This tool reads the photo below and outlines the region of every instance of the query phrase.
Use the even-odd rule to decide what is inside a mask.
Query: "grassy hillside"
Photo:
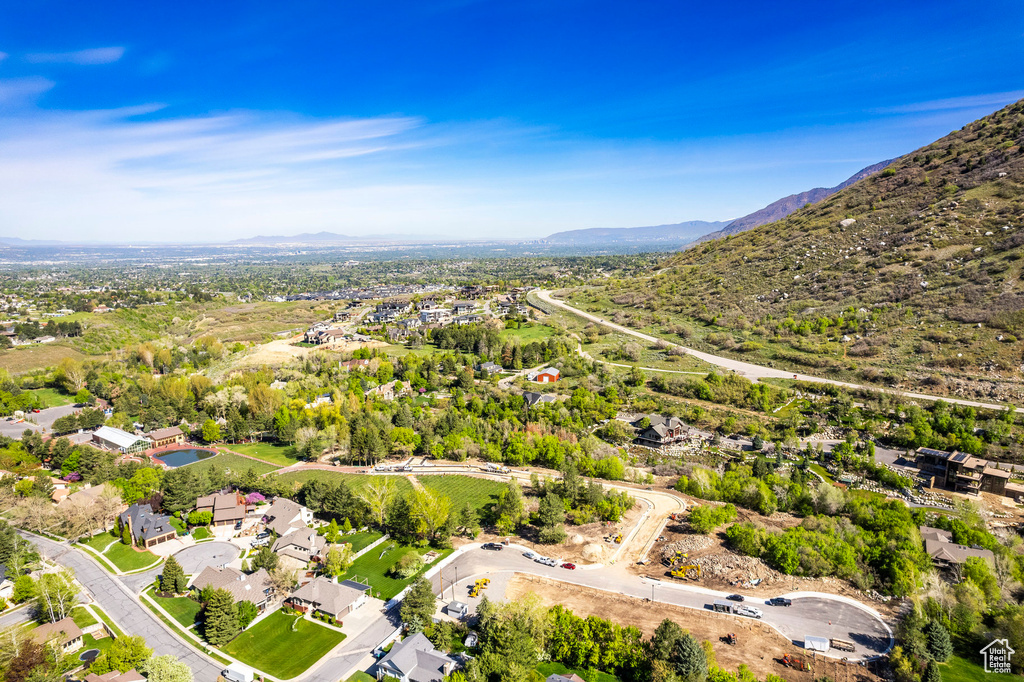
[[[775,366],[905,386],[928,384],[933,390],[1020,400],[1024,393],[1014,376],[1022,363],[1024,328],[1024,294],[1020,283],[1024,242],[1024,102],[1018,102],[893,162],[891,166],[781,220],[735,236],[702,244],[668,258],[651,278],[610,281],[599,287],[576,289],[569,298],[580,306],[606,311],[627,324],[684,339],[696,346]]]

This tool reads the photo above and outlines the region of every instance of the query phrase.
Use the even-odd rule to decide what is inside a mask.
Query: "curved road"
[[[860,390],[879,390],[873,387],[770,368],[696,350],[622,326],[573,307],[552,297],[550,290],[538,290],[533,292],[540,300],[562,310],[617,331],[652,343],[663,342],[671,346],[680,348],[696,358],[715,366],[732,371],[754,381],[765,378],[796,379],[802,381],[834,385]],[[979,408],[1001,410],[1011,406],[917,393],[899,392],[907,398],[931,401],[941,400],[962,405]]]

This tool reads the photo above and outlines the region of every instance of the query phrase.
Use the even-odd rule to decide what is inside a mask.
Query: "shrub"
[[[392,566],[389,572],[395,577],[402,579],[410,578],[418,572],[424,565],[422,557],[417,552],[409,552],[402,557],[397,563]]]

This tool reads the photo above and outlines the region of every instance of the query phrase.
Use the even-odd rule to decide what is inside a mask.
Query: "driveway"
[[[220,567],[239,557],[241,550],[230,542],[223,542],[216,541],[201,543],[185,548],[173,555],[182,566],[185,575],[196,574],[209,566]],[[162,568],[158,567],[143,573],[121,576],[120,581],[134,593],[138,593],[154,582]]]

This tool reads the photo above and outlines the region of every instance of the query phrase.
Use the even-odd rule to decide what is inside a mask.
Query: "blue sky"
[[[72,3],[40,1],[4,7],[0,44],[0,235],[26,238],[176,241],[216,241],[248,236],[325,230],[358,235],[393,234],[528,238],[580,227],[632,226],[736,218],[789,193],[836,184],[869,163],[906,153],[1024,95],[1024,4],[1017,1],[947,2],[722,3],[537,1]]]

